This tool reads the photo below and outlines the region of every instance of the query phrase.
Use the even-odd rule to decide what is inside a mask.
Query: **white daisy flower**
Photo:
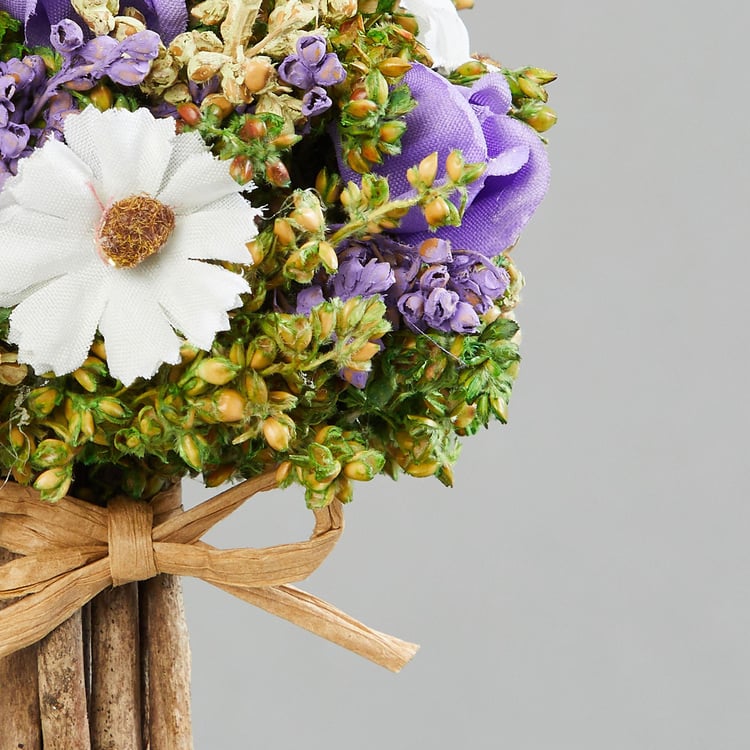
[[[471,51],[469,33],[452,0],[401,0],[401,6],[415,17],[419,27],[418,40],[428,51],[433,59],[434,67],[450,72],[471,59]]]
[[[259,214],[239,193],[243,188],[230,177],[226,164],[213,157],[197,133],[176,135],[172,119],[155,119],[148,111],[98,110],[92,107],[65,120],[65,144],[52,140],[20,162],[18,175],[6,182],[0,203],[0,307],[11,307],[9,342],[19,345],[18,361],[31,365],[37,373],[67,374],[85,361],[97,329],[104,335],[109,371],[127,386],[138,377],[152,377],[163,362],[178,364],[184,340],[208,351],[218,331],[229,329],[228,311],[241,305],[240,294],[251,291],[242,276],[206,261],[217,260],[243,264],[252,263],[245,244],[257,234],[253,219]]]

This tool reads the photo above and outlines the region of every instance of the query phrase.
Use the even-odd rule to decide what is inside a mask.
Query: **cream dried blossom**
[[[251,264],[246,243],[256,235],[254,220],[258,213],[239,193],[243,188],[230,178],[226,164],[214,158],[196,133],[176,134],[172,119],[155,119],[148,111],[98,110],[91,107],[65,121],[65,143],[51,140],[19,164],[19,174],[6,182],[0,202],[0,306],[11,308],[9,342],[18,345],[18,361],[32,366],[37,373],[67,374],[79,367],[87,356],[97,329],[104,336],[110,373],[128,386],[138,377],[151,377],[162,363],[178,364],[184,340],[206,351],[212,346],[216,333],[229,327],[228,311],[241,305],[240,294],[251,291],[243,276],[206,260]]]

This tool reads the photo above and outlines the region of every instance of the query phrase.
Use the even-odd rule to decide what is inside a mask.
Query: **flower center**
[[[169,238],[175,226],[175,217],[172,209],[147,195],[134,195],[113,203],[104,213],[97,237],[97,247],[104,260],[111,265],[120,268],[132,268],[160,250]]]

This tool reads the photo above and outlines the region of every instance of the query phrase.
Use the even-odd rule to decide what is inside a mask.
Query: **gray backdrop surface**
[[[747,463],[747,229],[748,102],[745,94],[747,3],[592,3],[581,0],[505,3],[477,0],[477,8],[465,14],[476,51],[490,52],[510,67],[533,64],[558,70],[561,79],[549,88],[561,122],[550,134],[554,185],[514,254],[529,282],[518,315],[524,331],[522,371],[511,406],[510,423],[467,441],[451,492],[425,479],[363,484],[347,515],[347,531],[333,555],[305,587],[379,629],[422,643],[422,651],[399,677],[200,583],[185,583],[194,659],[194,707],[197,750],[220,748],[404,750],[415,747],[532,750],[742,750],[750,747],[750,516]],[[270,493],[214,532],[209,541],[222,546],[259,545],[306,537],[310,520],[298,491]],[[190,501],[206,493],[191,485]]]

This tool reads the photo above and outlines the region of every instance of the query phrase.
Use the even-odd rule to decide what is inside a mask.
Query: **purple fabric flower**
[[[73,8],[70,0],[0,0],[0,10],[6,11],[16,18],[24,22],[26,41],[30,46],[49,45],[51,27],[64,19],[77,19],[82,21]],[[169,44],[173,38],[187,29],[188,14],[186,1],[182,0],[126,0],[121,7],[133,7],[142,13],[145,18],[147,27],[159,34],[165,44]]]
[[[549,181],[549,167],[544,146],[536,132],[525,124],[507,115],[511,105],[511,95],[505,77],[500,73],[487,74],[470,88],[454,86],[435,71],[415,63],[404,79],[418,105],[406,118],[407,128],[402,140],[402,154],[388,158],[374,171],[388,178],[393,198],[414,194],[406,178],[406,171],[431,153],[438,151],[439,163],[438,184],[445,179],[444,165],[448,154],[455,149],[461,150],[467,163],[484,162],[488,165],[485,174],[469,186],[467,209],[460,227],[442,227],[435,234],[429,231],[421,211],[412,208],[395,231],[408,244],[416,245],[432,236],[449,240],[454,248],[476,250],[491,258],[513,245],[524,226],[546,193]],[[361,180],[344,162],[338,148],[339,164],[344,180]]]

